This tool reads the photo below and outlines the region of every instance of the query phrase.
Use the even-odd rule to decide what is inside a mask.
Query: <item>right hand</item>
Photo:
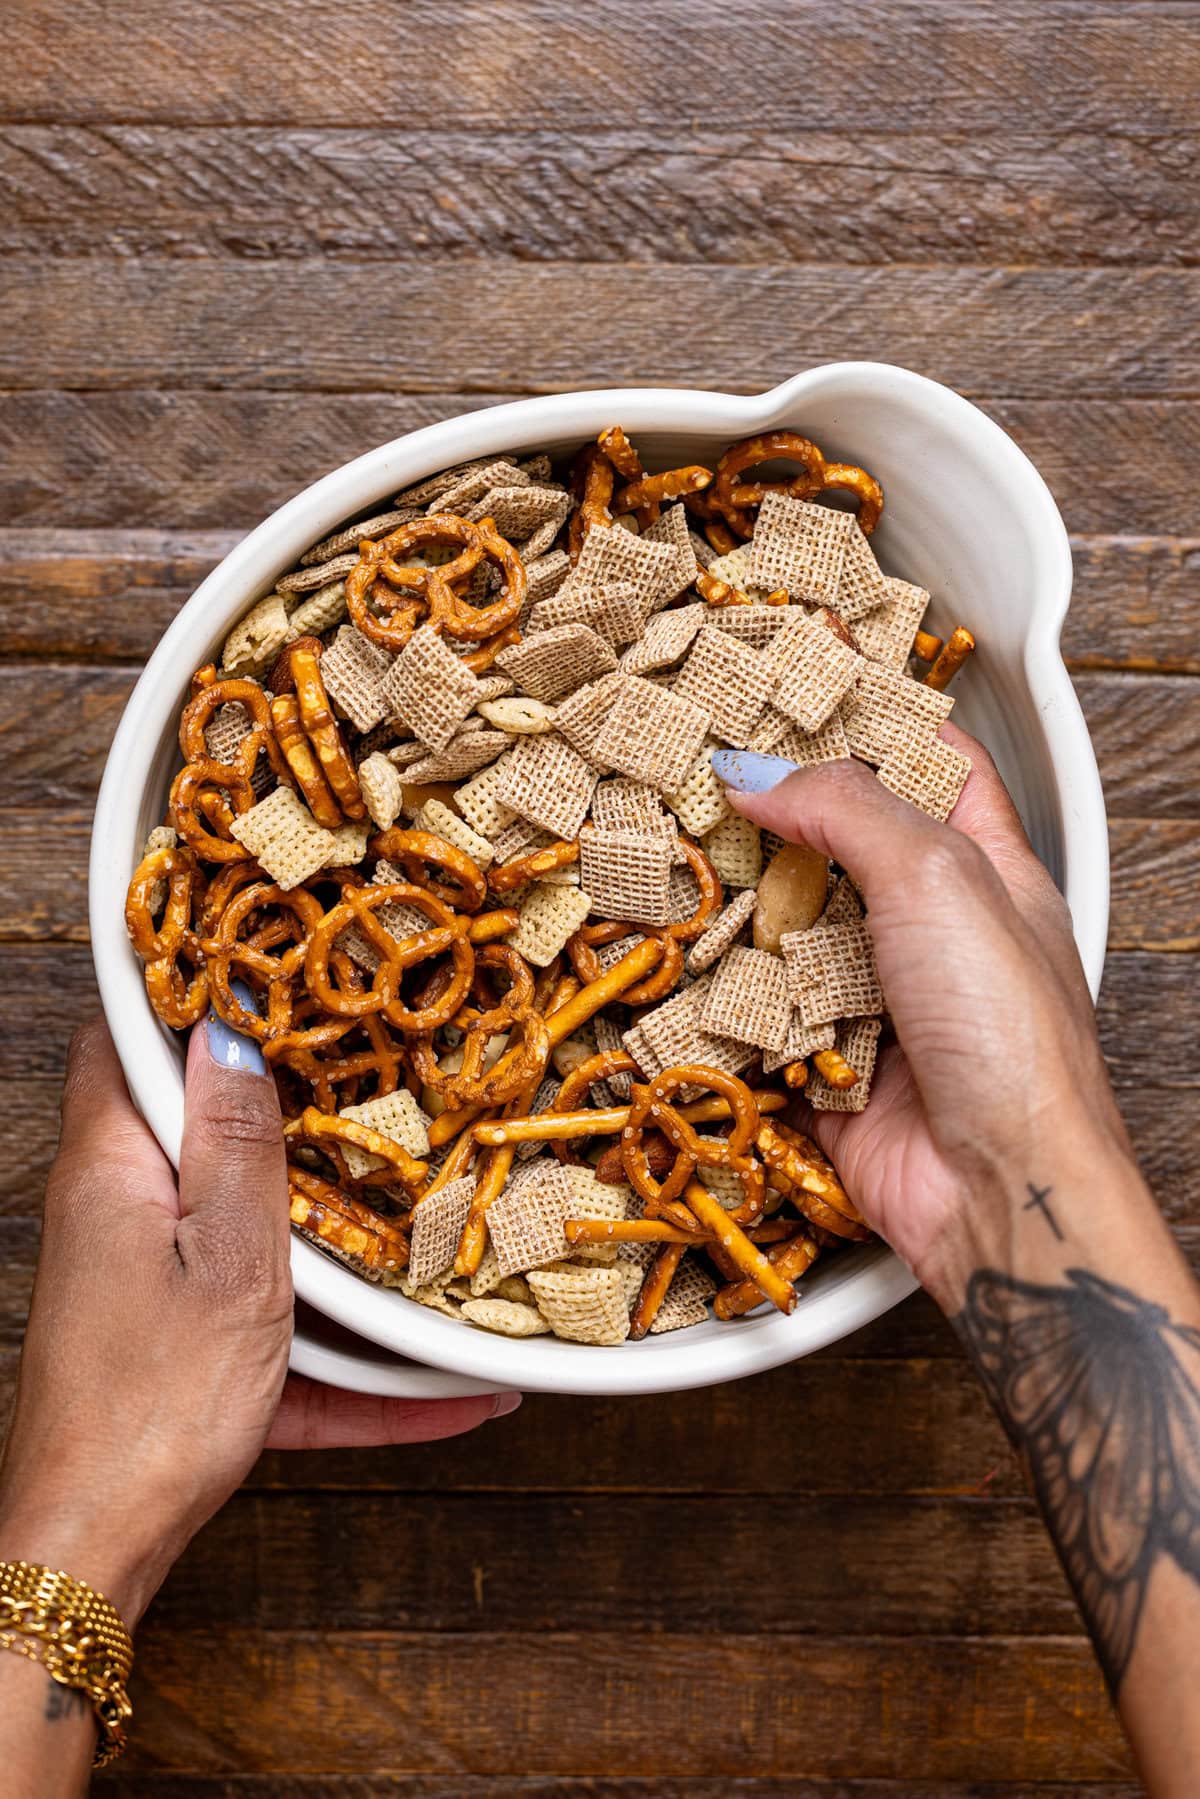
[[[1038,1145],[1095,1144],[1128,1159],[1130,1148],[1111,1092],[1065,902],[1034,854],[992,761],[980,744],[948,724],[941,735],[972,756],[973,769],[948,826],[934,821],[885,789],[862,762],[842,760],[792,774],[764,793],[727,792],[736,810],[790,842],[806,842],[844,867],[862,891],[886,1002],[898,1039],[881,1053],[869,1104],[860,1115],[812,1111],[806,1122],[866,1218],[935,1293],[949,1285],[946,1273],[966,1198],[1021,1186]]]

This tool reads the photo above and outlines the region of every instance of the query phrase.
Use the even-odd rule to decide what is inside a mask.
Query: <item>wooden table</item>
[[[799,0],[591,0],[152,2],[126,11],[91,0],[16,0],[0,66],[0,320],[3,815],[0,1378],[11,1384],[35,1251],[39,1187],[55,1143],[57,1090],[70,1027],[94,1006],[84,896],[89,814],[110,734],[148,649],[199,578],[241,533],[298,486],[369,445],[464,407],[573,385],[657,382],[756,390],[813,361],[858,355],[901,361],[963,389],[1013,433],[1047,475],[1073,532],[1078,577],[1066,646],[1108,790],[1116,891],[1101,1018],[1114,1076],[1147,1173],[1188,1248],[1196,1249],[1198,1138],[1195,864],[1198,824],[1195,475],[1200,445],[1200,214],[1195,103],[1200,12],[1190,1],[967,0],[830,8]],[[531,1399],[517,1417],[440,1449],[268,1458],[172,1575],[143,1632],[137,1751],[103,1791],[157,1799],[593,1794],[598,1799],[742,1792],[804,1796],[1126,1795],[1136,1790],[1084,1638],[1011,1456],[948,1329],[921,1297],[834,1350],[740,1387],[626,1403]]]

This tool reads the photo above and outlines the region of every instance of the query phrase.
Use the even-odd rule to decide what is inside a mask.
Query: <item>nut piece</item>
[[[781,938],[787,932],[808,930],[824,910],[827,895],[829,864],[827,858],[806,844],[785,844],[774,856],[759,879],[753,922],[753,941],[756,948],[781,955]]]
[[[476,710],[489,724],[511,735],[534,735],[548,732],[554,727],[555,709],[546,703],[533,698],[515,695],[478,703]]]

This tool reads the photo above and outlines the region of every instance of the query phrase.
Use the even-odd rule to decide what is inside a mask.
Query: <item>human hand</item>
[[[514,1394],[418,1402],[344,1393],[286,1375],[292,1322],[287,1185],[277,1097],[256,1048],[218,1026],[211,1054],[205,1025],[193,1031],[188,1055],[186,1123],[179,1178],[129,1099],[108,1030],[98,1021],[80,1030],[72,1046],[64,1095],[62,1143],[48,1183],[40,1260],[11,1426],[0,1470],[0,1558],[55,1564],[104,1591],[131,1627],[187,1541],[236,1489],[264,1447],[316,1447],[427,1440],[458,1434],[516,1405]]]
[[[1057,1166],[1075,1145],[1083,1162],[1099,1137],[1107,1151],[1128,1159],[1128,1142],[1112,1097],[1065,902],[1035,856],[991,759],[980,745],[949,724],[941,735],[971,756],[974,767],[948,825],[939,824],[887,791],[862,763],[844,760],[788,774],[790,763],[740,754],[714,758],[722,779],[760,780],[766,791],[728,791],[736,810],[790,841],[805,841],[846,868],[862,891],[881,980],[897,1038],[881,1055],[868,1107],[859,1115],[810,1111],[806,1125],[829,1156],[865,1217],[939,1296],[945,1297],[968,1258],[960,1253],[961,1225],[972,1199],[1001,1186],[1019,1192],[1041,1145],[1053,1144]]]

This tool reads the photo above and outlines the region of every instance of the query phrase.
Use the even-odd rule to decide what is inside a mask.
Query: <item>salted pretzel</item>
[[[840,1238],[864,1239],[870,1235],[869,1229],[845,1192],[832,1166],[812,1140],[778,1120],[761,1120],[756,1137],[756,1147],[768,1170],[768,1181],[785,1195],[806,1218]]]
[[[299,703],[294,694],[282,694],[271,700],[270,713],[277,742],[304,800],[317,824],[334,830],[344,822],[343,813],[327,781],[303,727]]]
[[[527,584],[523,560],[497,531],[493,520],[470,521],[451,514],[435,513],[412,520],[377,541],[365,540],[359,545],[359,563],[348,575],[346,585],[347,609],[358,630],[385,650],[400,651],[408,641],[421,613],[413,611],[413,598],[419,602],[431,627],[447,635],[470,643],[490,639],[516,625],[526,595]],[[499,597],[485,606],[473,607],[457,590],[484,562],[497,568],[504,579]],[[405,560],[415,553],[450,546],[461,552],[449,562],[433,568],[415,565]],[[394,621],[371,613],[369,599],[398,616]]]
[[[818,1242],[803,1229],[767,1249],[767,1259],[780,1279],[790,1284],[801,1277],[817,1258],[820,1252]],[[738,1278],[719,1291],[714,1300],[714,1312],[717,1318],[727,1320],[755,1309],[765,1298],[762,1288],[752,1278]]]
[[[304,962],[307,990],[329,1012],[342,1017],[360,1017],[380,1010],[399,1031],[417,1033],[432,1031],[451,1019],[469,993],[476,957],[467,934],[467,922],[426,888],[403,882],[344,887],[342,900],[318,920],[311,933]],[[355,991],[331,981],[331,953],[341,932],[352,924],[357,926],[380,958],[369,988]],[[427,1007],[412,1011],[398,996],[403,972],[430,958],[448,953],[452,958],[453,974],[440,998]],[[393,937],[373,915],[390,901],[401,901],[424,913],[432,927],[400,940]]]
[[[176,776],[170,789],[168,816],[177,833],[202,861],[225,863],[250,859],[251,852],[230,835],[233,820],[248,811],[257,803],[249,776],[238,767],[204,758],[187,763]]]
[[[145,855],[132,879],[126,901],[126,923],[134,949],[143,960],[147,995],[157,1016],[172,1029],[184,1030],[202,1017],[209,1003],[209,978],[191,921],[201,880],[193,855],[187,849],[165,848]],[[162,884],[166,885],[166,900],[156,926],[150,901]],[[192,974],[186,978],[179,966],[181,958],[191,964]]]
[[[211,935],[202,940],[213,1010],[232,1028],[268,1046],[291,1029],[294,1005],[294,982],[304,966],[309,940],[324,912],[319,899],[301,886],[287,891],[264,879],[239,889],[224,908]],[[242,1003],[231,985],[235,972],[256,989],[265,989],[267,1006],[265,1016]],[[274,925],[263,935],[257,924],[263,913],[275,913]],[[280,954],[270,953],[285,944]]]
[[[622,1158],[628,1180],[642,1197],[650,1217],[669,1217],[686,1230],[694,1223],[684,1207],[674,1205],[698,1167],[723,1167],[735,1172],[743,1188],[743,1203],[729,1215],[738,1223],[750,1222],[761,1214],[766,1197],[762,1166],[751,1154],[759,1127],[759,1109],[750,1089],[734,1076],[708,1066],[684,1064],[664,1071],[648,1083],[634,1086],[629,1118],[622,1137]],[[733,1115],[729,1136],[720,1139],[700,1137],[671,1101],[681,1088],[692,1084],[724,1097]],[[642,1142],[647,1127],[661,1131],[676,1152],[673,1167],[662,1182],[652,1175]]]
[[[857,1084],[860,1077],[857,1072],[835,1048],[815,1051],[812,1059],[815,1067],[829,1085],[839,1090],[847,1090]],[[788,1084],[803,1085],[802,1082]]]
[[[943,691],[975,648],[975,639],[970,631],[961,626],[955,628],[950,636],[938,650],[931,667],[924,678],[924,684],[939,691]]]
[[[487,873],[487,884],[495,893],[511,892],[531,881],[543,878],[546,874],[574,864],[578,861],[580,852],[579,840],[560,840],[504,864],[492,867]]]
[[[665,998],[673,991],[684,971],[684,953],[681,945],[665,928],[619,921],[609,921],[581,927],[568,941],[567,951],[578,978],[587,985],[602,978],[603,970],[594,946],[621,941],[630,936],[638,936],[657,947],[656,969],[622,995],[624,1003],[640,1006]]]
[[[368,842],[370,852],[402,867],[412,883],[422,887],[456,911],[477,913],[487,898],[488,884],[477,864],[466,852],[431,832],[394,826],[379,833]],[[431,874],[429,869],[438,870],[440,874]]]
[[[389,1222],[352,1199],[337,1186],[293,1165],[288,1165],[289,1209],[291,1222],[320,1241],[339,1256],[371,1273],[397,1273],[407,1265],[410,1250],[406,1238],[387,1228]]]
[[[287,783],[287,765],[275,741],[269,702],[263,690],[256,682],[240,677],[218,678],[214,666],[209,664],[193,678],[194,693],[181,714],[178,734],[181,752],[188,764],[204,763],[217,768],[235,770],[249,780],[261,751],[266,753],[277,776]],[[237,746],[235,762],[228,764],[217,763],[211,755],[205,733],[217,710],[228,704],[240,705],[249,716],[249,731]]]
[[[651,475],[645,474],[628,484],[618,492],[613,503],[616,513],[634,512],[643,524],[653,523],[662,505],[688,494],[694,494],[707,488],[713,480],[713,471],[698,465],[690,465]]]
[[[450,1074],[439,1067],[428,1034],[414,1042],[410,1051],[414,1069],[424,1085],[441,1094],[447,1108],[485,1107],[506,1102],[525,1087],[541,1080],[550,1054],[550,1039],[547,1024],[534,1007],[534,982],[528,963],[507,944],[490,944],[476,955],[475,982],[490,969],[503,969],[509,976],[509,989],[495,1004],[483,1011],[457,1012],[453,1022],[465,1031],[459,1068]],[[490,1069],[484,1071],[484,1058],[491,1037],[518,1031],[519,1041],[509,1046]]]
[[[789,604],[789,595],[786,589],[773,589],[758,603],[746,591],[716,577],[706,570],[700,570],[696,577],[695,586],[708,605],[714,608],[748,605],[759,603],[776,606]]]
[[[356,771],[341,730],[333,715],[319,667],[322,646],[319,640],[305,637],[294,642],[287,651],[289,667],[299,711],[299,720],[317,758],[324,779],[346,819],[360,822],[367,814]]]
[[[417,1160],[400,1143],[358,1121],[338,1115],[326,1115],[310,1105],[300,1116],[284,1126],[284,1136],[289,1145],[308,1145],[326,1152],[338,1166],[343,1180],[353,1179],[363,1185],[399,1185],[408,1193],[419,1191],[424,1185],[428,1171],[427,1163]],[[364,1153],[382,1159],[385,1167],[369,1169],[353,1178],[349,1175],[343,1151],[348,1143]]]
[[[567,1114],[579,1107],[594,1085],[612,1075],[630,1074],[640,1077],[642,1072],[634,1058],[623,1050],[609,1049],[587,1058],[568,1073],[550,1107],[551,1114]],[[558,1160],[564,1163],[579,1161],[579,1157],[568,1148],[569,1138],[551,1141],[551,1146]]]
[[[597,445],[612,464],[616,472],[628,483],[641,479],[645,472],[638,453],[621,426],[615,425],[604,428],[598,435]]]
[[[585,445],[573,461],[570,476],[570,491],[578,503],[568,525],[568,552],[572,565],[578,561],[585,536],[593,527],[608,528],[613,524],[613,515],[610,509],[614,486],[614,465],[597,443]]]

